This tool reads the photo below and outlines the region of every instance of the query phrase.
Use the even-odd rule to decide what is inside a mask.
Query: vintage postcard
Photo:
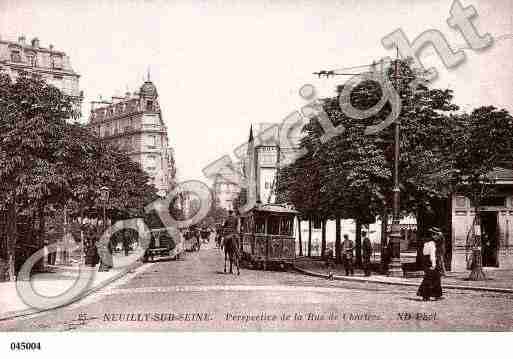
[[[340,1],[272,0],[86,0],[1,0],[0,15],[0,332],[256,332],[368,332],[513,331],[513,1],[505,0]],[[12,341],[10,351],[38,351],[42,346],[38,341]]]

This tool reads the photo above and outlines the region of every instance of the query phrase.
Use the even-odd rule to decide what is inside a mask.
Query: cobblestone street
[[[335,281],[309,277],[293,272],[261,271],[242,269],[240,277],[223,273],[223,257],[219,249],[211,248],[188,254],[183,260],[146,264],[100,291],[70,306],[33,316],[0,322],[0,331],[91,330],[329,330],[421,330],[509,330],[513,329],[512,295],[471,291],[446,290],[444,294],[445,299],[440,301],[422,302],[416,295],[416,288],[408,287]]]

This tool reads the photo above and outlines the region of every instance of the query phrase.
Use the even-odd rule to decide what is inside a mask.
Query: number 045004
[[[16,351],[39,350],[41,350],[41,344],[38,342],[12,342],[10,345],[11,350]]]

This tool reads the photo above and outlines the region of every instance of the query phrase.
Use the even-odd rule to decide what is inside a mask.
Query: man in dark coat
[[[365,275],[366,276],[370,276],[371,274],[371,256],[373,251],[372,244],[366,232],[362,232],[362,255],[363,267]]]

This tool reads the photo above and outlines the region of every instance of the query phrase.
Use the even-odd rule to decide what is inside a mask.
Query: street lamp
[[[110,191],[108,187],[104,186],[100,188],[100,199],[102,203],[103,207],[103,223],[104,229],[106,226],[106,205],[109,199]]]

